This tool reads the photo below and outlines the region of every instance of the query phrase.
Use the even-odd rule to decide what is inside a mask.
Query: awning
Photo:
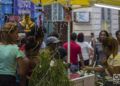
[[[33,3],[37,4],[41,2],[43,4],[41,5],[46,5],[55,3],[59,3],[63,5],[66,5],[67,4],[67,0],[32,0]],[[89,0],[68,0],[70,1],[70,5],[75,5],[88,6],[89,4]]]
[[[87,6],[90,5],[90,2],[98,3],[110,5],[120,6],[120,0],[69,0],[71,5],[83,5]],[[37,4],[41,2],[43,6],[44,5],[51,4],[53,3],[57,3],[66,4],[67,2],[67,0],[30,0],[34,3]]]
[[[96,3],[103,4],[116,6],[120,6],[120,0],[96,0],[95,4]]]

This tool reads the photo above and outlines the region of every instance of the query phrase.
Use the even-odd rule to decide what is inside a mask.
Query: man
[[[29,86],[38,86],[36,85],[41,86],[70,86],[70,80],[68,78],[66,72],[65,74],[66,69],[66,65],[64,64],[62,59],[61,59],[59,55],[58,45],[60,41],[59,39],[53,36],[51,36],[47,38],[46,41],[47,47],[42,51],[40,53],[39,57],[40,61],[36,66],[33,73],[32,73],[30,81]],[[46,82],[47,80],[47,84]]]
[[[77,72],[79,69],[78,54],[81,62],[82,68],[84,66],[83,57],[81,53],[81,48],[75,41],[77,37],[77,34],[76,33],[72,33],[71,35],[70,48],[70,64],[71,64],[70,68],[71,72]],[[68,42],[67,42],[63,44],[63,46],[66,50],[67,52],[68,46]]]

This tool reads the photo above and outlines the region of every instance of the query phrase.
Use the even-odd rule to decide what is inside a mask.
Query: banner
[[[14,12],[16,13],[13,13],[17,15],[30,14],[32,16],[34,16],[34,5],[31,1],[27,0],[14,0],[14,9],[15,7]]]

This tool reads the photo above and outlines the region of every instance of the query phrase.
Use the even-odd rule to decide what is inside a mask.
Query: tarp
[[[69,0],[71,5],[77,5],[88,6],[92,3],[91,2],[95,3],[99,3],[104,4],[116,6],[120,6],[120,0]],[[41,2],[43,4],[41,5],[46,5],[54,3],[60,3],[64,5],[68,2],[65,2],[68,0],[30,0],[35,4],[37,4]]]
[[[54,3],[59,3],[63,5],[66,5],[67,4],[67,0],[32,0],[33,3],[37,4],[41,2],[43,4],[41,5],[46,5]],[[88,6],[89,4],[89,0],[68,0],[71,2],[68,4],[73,5],[77,5]]]

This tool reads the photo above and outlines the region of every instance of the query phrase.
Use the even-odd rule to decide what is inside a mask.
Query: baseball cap
[[[60,41],[57,37],[51,36],[47,38],[46,43],[47,45],[57,43],[61,42]]]

